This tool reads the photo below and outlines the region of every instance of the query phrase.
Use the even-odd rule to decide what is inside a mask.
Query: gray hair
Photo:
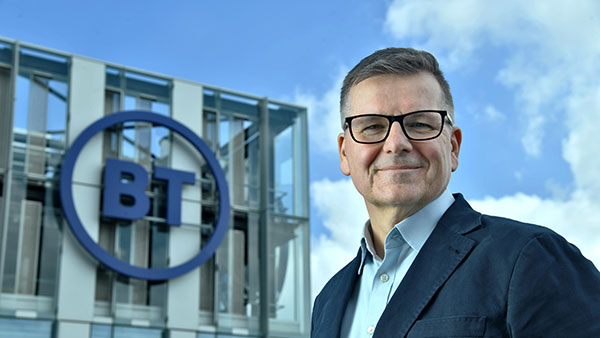
[[[410,48],[385,48],[377,51],[361,60],[346,76],[341,89],[340,102],[340,111],[343,129],[344,119],[349,110],[348,103],[348,95],[351,87],[371,77],[390,74],[403,75],[412,75],[423,71],[431,73],[435,78],[440,86],[444,95],[443,102],[452,118],[454,118],[454,108],[453,101],[449,85],[440,69],[437,61],[433,55],[428,52],[417,50]]]

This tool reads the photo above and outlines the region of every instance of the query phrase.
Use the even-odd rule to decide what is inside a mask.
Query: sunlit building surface
[[[72,337],[76,338],[149,337],[193,338],[210,337],[309,337],[310,318],[307,119],[304,107],[156,74],[8,40],[0,39],[0,337]],[[113,271],[97,261],[77,242],[64,218],[59,195],[59,175],[64,154],[81,131],[98,119],[113,113],[128,110],[152,111],[180,122],[201,137],[215,154],[226,175],[231,205],[229,228],[215,255],[203,265],[177,278],[157,282],[131,278]],[[176,133],[164,127],[145,122],[125,122],[99,133],[85,147],[78,158],[72,186],[77,212],[87,231],[102,248],[121,260],[135,266],[150,268],[170,267],[184,262],[197,253],[213,232],[218,203],[215,181],[200,154]],[[134,162],[151,172],[154,165],[196,171],[196,184],[182,192],[180,227],[168,226],[165,221],[166,189],[164,184],[151,180],[146,192],[152,203],[146,217],[131,222],[101,217],[102,169],[108,157]]]

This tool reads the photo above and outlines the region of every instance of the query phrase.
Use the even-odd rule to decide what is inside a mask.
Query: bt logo
[[[150,198],[145,194],[145,190],[148,185],[148,175],[146,171],[141,165],[131,162],[107,158],[104,173],[104,187],[102,199],[102,215],[108,217],[131,220],[140,219],[148,213],[150,206]],[[181,197],[183,184],[195,184],[195,173],[183,171],[157,166],[153,167],[153,178],[167,183],[167,224],[174,226],[179,226],[181,222]],[[125,201],[133,201],[133,203],[122,203]]]
[[[109,115],[95,122],[84,130],[75,140],[65,155],[60,176],[60,192],[61,202],[65,217],[73,233],[82,246],[94,257],[107,267],[127,276],[149,280],[167,280],[189,272],[205,262],[215,253],[227,230],[230,210],[228,189],[224,174],[215,156],[206,144],[188,128],[173,119],[150,112],[136,111],[128,111]],[[85,229],[75,209],[72,188],[73,172],[78,156],[87,142],[98,133],[113,126],[130,121],[150,122],[155,126],[163,126],[183,136],[204,158],[215,180],[218,194],[219,211],[212,236],[197,255],[180,265],[164,268],[144,268],[131,265],[111,255],[95,242]],[[103,175],[104,185],[102,200],[102,216],[121,219],[134,220],[144,217],[150,208],[150,198],[144,193],[148,183],[148,175],[145,169],[136,163],[108,158],[106,162]],[[183,184],[195,184],[195,173],[165,167],[153,166],[153,179],[165,181],[167,188],[166,223],[175,227],[181,225],[181,203]]]

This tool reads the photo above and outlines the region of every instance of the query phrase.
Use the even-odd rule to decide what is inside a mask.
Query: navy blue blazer
[[[600,273],[590,261],[583,257],[578,249],[550,229],[502,218],[483,215],[473,210],[461,195],[457,193],[456,200],[443,216],[421,250],[385,309],[376,327],[373,337],[600,337]],[[329,280],[315,301],[312,318],[311,338],[338,338],[346,307],[358,279],[359,255]]]

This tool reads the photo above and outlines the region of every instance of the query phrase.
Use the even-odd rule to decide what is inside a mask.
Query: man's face
[[[458,127],[453,128],[446,122],[442,135],[434,139],[425,141],[411,141],[407,139],[398,123],[393,123],[388,137],[385,141],[374,144],[358,144],[352,138],[348,129],[338,136],[338,141],[341,171],[346,175],[351,175],[354,185],[364,198],[369,208],[401,207],[411,211],[411,215],[439,196],[445,189],[449,181],[451,173],[457,168],[461,139],[461,131]],[[350,88],[348,99],[349,116],[364,114],[400,115],[419,110],[444,110],[441,88],[432,74],[425,72],[421,72],[413,75],[382,75],[369,78]]]

